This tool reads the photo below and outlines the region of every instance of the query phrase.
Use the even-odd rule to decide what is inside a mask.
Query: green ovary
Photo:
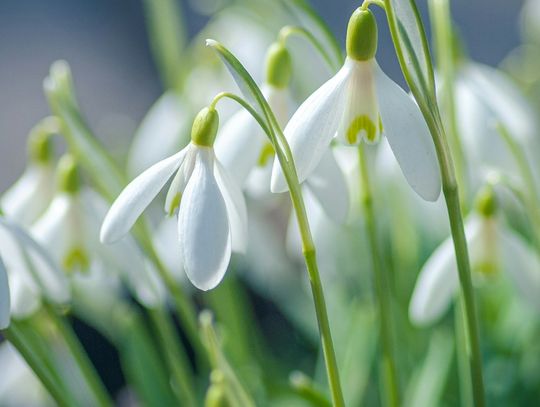
[[[378,135],[378,130],[375,124],[368,115],[360,115],[353,119],[347,131],[346,135],[346,139],[349,144],[354,144],[358,143],[358,135],[364,130],[366,141],[373,143],[377,141]]]

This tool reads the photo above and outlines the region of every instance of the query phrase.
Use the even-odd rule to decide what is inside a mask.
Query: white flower
[[[329,80],[311,95],[298,109],[285,128],[285,133],[292,150],[300,182],[302,182],[315,170],[335,135],[341,141],[349,145],[355,145],[363,142],[376,143],[382,135],[386,136],[394,154],[408,182],[415,191],[426,200],[433,201],[437,199],[440,193],[441,185],[438,163],[434,146],[427,126],[418,107],[405,91],[384,74],[374,59],[376,48],[376,27],[373,15],[368,10],[357,10],[353,15],[349,24],[347,39],[348,56],[343,66],[334,77]],[[272,191],[279,192],[286,190],[286,184],[281,168],[275,162],[272,177]],[[373,38],[373,41],[352,42],[359,36]]]
[[[478,63],[466,62],[461,65],[456,78],[455,89],[456,111],[458,127],[464,151],[471,166],[470,171],[476,171],[479,162],[485,166],[497,168],[514,175],[519,174],[515,161],[508,148],[496,129],[496,125],[499,121],[507,128],[512,137],[524,148],[530,163],[534,164],[540,148],[537,141],[538,121],[533,110],[516,85],[511,82],[501,71]],[[477,182],[481,176],[477,173],[472,173],[472,179]],[[535,181],[540,182],[540,178]]]
[[[505,271],[521,293],[523,297],[533,305],[535,309],[540,309],[540,258],[524,240],[509,229],[500,224],[495,217],[476,214],[471,214],[466,221],[465,232],[469,250],[471,265],[476,282],[483,276],[487,278],[500,270]],[[440,318],[449,307],[459,288],[459,280],[452,239],[448,238],[438,247],[425,264],[420,272],[412,297],[409,310],[410,319],[415,323],[421,325],[428,324]]]
[[[54,166],[52,154],[52,141],[50,136],[57,130],[58,124],[54,118],[49,117],[40,122],[31,132],[28,141],[28,156],[29,164],[21,177],[5,192],[0,201],[0,206],[7,217],[26,227],[31,225],[46,209],[54,193]]]
[[[31,231],[36,240],[41,243],[64,270],[73,277],[73,282],[82,284],[85,280],[99,281],[104,286],[117,286],[117,276],[110,272],[112,270],[121,272],[129,287],[141,303],[148,307],[156,306],[164,300],[164,291],[153,276],[155,272],[146,263],[141,251],[131,237],[126,237],[112,246],[105,246],[99,243],[99,227],[105,215],[108,206],[99,195],[88,189],[82,189],[79,184],[76,164],[70,156],[64,156],[59,163],[59,190],[44,214],[32,226]],[[107,269],[107,274],[101,271]]]
[[[194,285],[203,290],[214,288],[222,279],[228,266],[232,250],[241,252],[245,250],[247,237],[247,219],[245,203],[240,188],[231,180],[215,156],[212,146],[217,130],[217,111],[204,108],[196,118],[193,128],[192,142],[178,153],[152,166],[132,181],[122,192],[110,209],[102,225],[101,234],[101,242],[114,242],[127,233],[137,219],[168,181],[175,174],[168,191],[165,206],[166,213],[173,214],[178,208],[178,234],[181,252],[187,276]]]
[[[9,284],[9,297],[0,292],[0,302],[10,298],[9,312],[12,318],[23,319],[33,314],[40,307],[42,296],[52,303],[65,304],[70,300],[70,292],[67,280],[56,264],[46,251],[19,226],[11,221],[0,217],[0,256],[3,260]],[[5,311],[5,303],[3,301],[1,311]],[[7,285],[0,283],[3,291]],[[0,319],[5,322],[3,315]]]

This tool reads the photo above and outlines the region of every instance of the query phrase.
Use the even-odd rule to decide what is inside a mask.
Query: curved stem
[[[370,247],[373,270],[373,274],[380,319],[380,332],[382,343],[382,351],[383,355],[382,364],[382,370],[384,385],[381,389],[381,399],[386,398],[387,404],[394,407],[399,405],[399,389],[394,347],[393,348],[392,308],[391,293],[387,268],[383,265],[381,260],[377,232],[376,217],[373,202],[373,198],[364,148],[361,144],[358,148],[358,154],[362,196],[361,197],[369,243]]]

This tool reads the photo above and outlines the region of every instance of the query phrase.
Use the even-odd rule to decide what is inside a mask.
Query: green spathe
[[[217,133],[219,125],[219,116],[216,110],[211,107],[206,107],[199,112],[195,118],[192,128],[191,137],[192,142],[200,146],[209,147],[213,146]]]
[[[65,155],[58,161],[57,173],[57,177],[58,187],[60,191],[69,193],[70,194],[74,194],[78,192],[80,188],[80,184],[79,171],[78,166],[74,158],[70,155]]]
[[[266,81],[268,84],[277,88],[284,88],[288,86],[292,75],[292,63],[290,54],[286,47],[281,42],[276,42],[271,45],[268,50],[266,56]]]
[[[358,8],[352,15],[349,21],[346,40],[346,51],[348,57],[358,61],[364,61],[372,59],[376,54],[378,39],[378,33],[376,21],[374,16],[370,10]]]

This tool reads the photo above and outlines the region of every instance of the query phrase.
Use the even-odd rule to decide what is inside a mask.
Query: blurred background
[[[81,107],[95,132],[101,137],[127,141],[147,110],[163,91],[149,49],[141,0],[23,0],[2,0],[0,6],[0,190],[4,190],[18,178],[25,165],[25,143],[28,132],[37,121],[49,113],[42,87],[42,83],[52,62],[59,59],[66,59],[71,66]],[[466,41],[471,57],[480,62],[496,65],[520,42],[519,17],[522,1],[486,0],[452,0],[454,17]],[[340,39],[344,39],[348,16],[361,2],[345,0],[312,0],[313,4]],[[379,59],[387,72],[396,79],[401,80],[386,26],[381,20]],[[204,1],[182,0],[190,36],[199,31],[207,21],[207,17],[196,11]],[[426,1],[418,0],[422,12],[426,12]]]

